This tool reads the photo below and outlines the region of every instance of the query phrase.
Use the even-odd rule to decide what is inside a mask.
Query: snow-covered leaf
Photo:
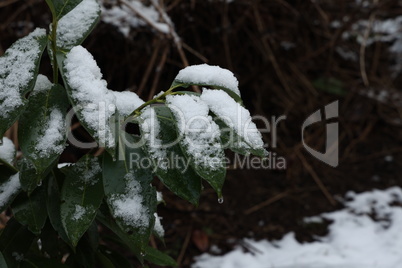
[[[9,176],[2,173],[0,176],[0,212],[4,211],[10,204],[18,194],[20,192],[21,188],[20,180],[19,179],[20,173],[17,173],[13,175]],[[6,176],[9,178],[4,178],[4,176]]]
[[[106,81],[102,79],[102,74],[93,57],[85,48],[79,46],[72,49],[67,55],[64,61],[62,72],[63,78],[67,87],[68,95],[80,121],[86,129],[96,140],[100,146],[105,147],[110,154],[114,156],[115,146],[115,134],[114,134],[116,118],[117,114],[123,115],[127,115],[144,103],[134,92],[115,92],[108,89]],[[62,62],[62,57],[60,54],[58,61]]]
[[[124,137],[125,143],[122,138],[118,147],[125,151],[120,152],[120,159],[113,161],[112,157],[108,155],[104,155],[103,172],[103,181],[106,200],[112,214],[122,231],[126,233],[130,240],[134,242],[136,246],[142,250],[147,246],[155,222],[154,215],[157,203],[156,198],[156,190],[152,187],[151,182],[153,177],[150,167],[141,165],[136,165],[131,161],[133,158],[146,159],[146,156],[141,147],[135,146],[139,139],[126,133]]]
[[[99,20],[100,14],[100,6],[96,0],[89,0],[75,1],[69,0],[71,1],[63,1],[70,10],[67,14],[63,8],[58,14],[66,14],[62,16],[58,22],[57,27],[56,43],[57,47],[63,50],[69,50],[75,46],[81,44],[84,40],[94,28]],[[53,1],[56,2],[61,2],[59,1]]]
[[[47,170],[58,158],[64,149],[67,137],[65,117],[69,104],[67,96],[63,87],[59,85],[53,85],[44,75],[38,75],[36,84],[28,102],[26,111],[20,117],[18,130],[20,146],[23,153],[34,165],[38,174],[45,174]]]
[[[41,57],[43,51],[46,46],[47,41],[46,30],[38,28],[27,36],[16,41],[5,53],[0,59],[0,138],[2,138],[5,132],[18,118],[20,114],[24,111],[26,102],[25,95],[28,92],[32,89],[35,83]]]
[[[57,21],[58,20],[77,6],[83,0],[46,0],[46,2],[52,12],[56,17]]]
[[[180,197],[194,204],[198,204],[198,200],[201,192],[201,178],[188,163],[187,159],[184,155],[178,143],[178,137],[174,122],[174,118],[170,110],[165,106],[153,106],[155,107],[146,108],[141,115],[140,120],[140,129],[145,143],[146,151],[155,169],[155,173],[168,189]],[[172,159],[179,159],[179,161],[175,161]]]
[[[189,159],[192,166],[197,173],[211,185],[220,197],[222,196],[222,188],[226,174],[225,159],[223,148],[220,139],[220,130],[218,125],[214,122],[209,114],[209,109],[207,104],[202,101],[200,97],[188,95],[178,95],[174,96],[170,95],[166,97],[166,104],[171,110],[175,119],[178,132],[181,137],[180,144],[185,156]]]
[[[221,132],[224,133],[223,142],[234,151],[245,154],[251,153],[255,155],[263,157],[266,156],[266,151],[264,148],[264,144],[261,134],[252,120],[249,111],[236,102],[225,92],[221,90],[212,90],[204,89],[201,95],[201,100],[204,101],[212,112],[219,120],[217,120],[221,128]]]
[[[61,194],[61,198],[62,202],[60,210],[62,224],[73,246],[75,247],[82,236],[85,233],[92,223],[96,215],[97,210],[102,202],[103,196],[103,188],[101,175],[102,171],[99,163],[99,159],[86,155],[73,165],[66,167],[61,170],[65,175],[65,180],[62,187]]]
[[[12,210],[16,219],[23,225],[27,227],[33,234],[39,235],[46,221],[47,217],[47,211],[44,207],[46,203],[46,186],[37,187],[31,195],[27,196],[26,192],[22,192],[14,201],[12,205]]]
[[[241,95],[238,86],[238,80],[231,71],[222,68],[218,66],[213,66],[206,64],[202,64],[196,65],[189,66],[181,70],[176,77],[171,87],[187,87],[191,85],[206,86],[218,89],[222,89],[227,93],[237,102],[242,103]]]

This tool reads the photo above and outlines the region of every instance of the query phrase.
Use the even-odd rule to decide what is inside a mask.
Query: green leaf
[[[24,256],[28,251],[31,246],[33,241],[35,237],[27,228],[23,226],[17,221],[12,217],[7,223],[0,236],[0,250],[9,267],[18,267],[18,263],[24,258]]]
[[[47,217],[47,210],[43,209],[46,204],[46,186],[41,186],[36,189],[30,196],[27,196],[25,192],[21,193],[12,204],[12,210],[16,219],[23,225],[28,227],[29,230],[36,235],[40,234],[42,229],[45,224]]]
[[[140,165],[134,166],[132,162],[132,158],[146,159],[146,155],[139,146],[135,146],[138,142],[138,138],[124,133],[120,139],[119,146],[120,151],[119,160],[113,161],[111,156],[105,154],[103,166],[103,173],[104,189],[107,203],[113,216],[120,227],[126,234],[140,249],[144,249],[148,242],[153,229],[155,221],[154,214],[156,210],[157,203],[156,198],[156,190],[150,184],[153,178],[150,167],[145,167]]]
[[[70,243],[69,239],[63,226],[61,219],[61,201],[60,188],[57,180],[58,176],[62,182],[64,180],[64,176],[59,170],[54,170],[49,176],[48,183],[47,204],[46,202],[49,219],[51,224],[55,230],[59,235],[66,243]]]
[[[31,161],[24,157],[17,161],[17,165],[20,170],[20,181],[22,189],[28,193],[29,196],[33,191],[34,191],[36,187],[42,183],[43,177],[41,174],[37,173],[37,172],[34,166]]]
[[[177,142],[178,138],[174,122],[175,121],[171,112],[166,106],[154,106],[153,108],[156,113],[157,119],[159,123],[160,130],[156,138],[160,140],[163,147],[165,147],[167,158],[160,161],[157,157],[153,157],[151,151],[151,145],[147,141],[145,145],[146,150],[155,168],[155,173],[168,189],[180,197],[194,204],[198,204],[198,202],[201,190],[201,179],[190,165],[188,167],[188,162]],[[144,130],[145,126],[143,126],[144,122],[141,122],[141,129],[143,137],[145,133]],[[175,161],[175,159],[179,159],[179,161]]]
[[[4,178],[5,174],[0,174],[0,178],[1,182],[0,187],[0,210],[1,212],[5,210],[19,193],[21,189],[21,185],[19,179],[20,173],[15,173],[17,174],[12,175],[7,178]]]
[[[102,263],[102,267],[107,268],[123,267],[128,268],[132,268],[133,266],[129,261],[126,256],[125,256],[114,250],[113,250],[109,247],[104,246],[100,246],[100,248],[97,255],[101,263]]]
[[[99,159],[86,155],[73,165],[63,168],[62,171],[66,177],[61,192],[61,197],[62,201],[61,208],[61,220],[66,233],[74,247],[76,246],[81,237],[91,225],[95,217],[103,198],[102,181],[101,177],[102,171],[99,163]]]
[[[27,259],[24,259],[20,266],[22,268],[67,268],[70,267],[58,261],[53,259],[43,258],[31,258]]]
[[[142,264],[143,262],[143,254],[140,253],[143,252],[134,240],[124,231],[121,228],[116,222],[111,214],[107,204],[102,204],[99,211],[97,216],[97,220],[99,221],[105,226],[109,229],[120,238],[120,239],[131,251],[137,258]],[[117,243],[119,242],[118,240]]]
[[[344,96],[348,93],[347,92],[344,88],[344,84],[341,80],[331,77],[327,78],[325,77],[321,77],[313,81],[313,85],[315,88],[327,93],[334,94],[332,95]]]
[[[100,14],[101,10],[100,6],[96,0],[85,0],[83,1],[62,1],[65,3],[71,5],[65,5],[71,10],[67,13],[64,13],[64,9],[60,14],[64,14],[61,18],[58,14],[59,21],[58,19],[57,29],[56,42],[57,47],[63,51],[67,51],[76,46],[81,44],[89,34],[95,27],[100,18]],[[80,2],[78,6],[76,2]],[[57,5],[56,7],[56,13],[57,11]],[[59,1],[53,1],[56,2],[61,2]],[[71,9],[71,7],[75,7]]]
[[[36,169],[38,174],[46,175],[57,161],[65,146],[67,135],[65,119],[69,104],[65,89],[61,85],[52,85],[45,76],[39,75],[36,86],[29,99],[26,111],[20,116],[18,134],[21,149],[25,157],[31,160]]]
[[[81,0],[46,0],[46,2],[48,5],[52,13],[53,14],[54,14],[56,20],[58,20],[73,9],[80,3],[83,1]]]
[[[27,36],[16,41],[5,53],[0,59],[0,139],[2,138],[5,132],[18,118],[20,114],[24,111],[26,102],[25,96],[33,87],[35,83],[42,53],[47,43],[46,30],[38,28]]]
[[[2,253],[0,251],[0,267],[4,268],[8,268],[8,266],[4,257]]]
[[[162,266],[176,267],[178,266],[176,262],[176,261],[166,254],[162,252],[151,247],[149,247],[145,250],[145,254],[144,258],[148,261],[154,264]]]

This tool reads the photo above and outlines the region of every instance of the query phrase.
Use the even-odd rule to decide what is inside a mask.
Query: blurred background
[[[294,231],[299,241],[312,241],[315,235],[324,235],[327,231],[326,224],[310,226],[304,223],[302,218],[338,209],[342,206],[339,200],[348,190],[360,192],[376,188],[381,189],[402,184],[400,173],[402,150],[402,93],[400,87],[402,79],[402,1],[392,0],[249,0],[201,0],[115,1],[102,0],[103,12],[101,21],[83,45],[92,53],[102,71],[110,89],[120,91],[129,89],[146,101],[160,91],[168,89],[179,70],[189,65],[205,63],[230,69],[239,80],[243,100],[252,115],[260,115],[269,119],[287,116],[277,126],[276,147],[270,132],[263,135],[269,151],[286,160],[286,169],[244,169],[231,164],[224,188],[224,201],[221,205],[207,184],[197,208],[175,196],[158,184],[157,188],[163,192],[166,203],[158,208],[166,232],[165,244],[152,240],[153,245],[168,253],[184,267],[190,267],[194,256],[206,252],[221,254],[229,251],[246,237],[257,239],[279,239],[286,233]],[[340,117],[330,122],[339,122],[339,166],[333,168],[311,156],[302,146],[301,125],[311,113],[338,99]],[[37,27],[47,28],[52,18],[44,0],[0,0],[0,56],[17,39],[26,35]],[[311,125],[305,132],[305,143],[318,150],[324,151],[326,131],[324,122]],[[63,155],[64,161],[74,161],[81,153],[70,146]],[[51,76],[48,57],[44,54],[45,60],[40,72]],[[15,140],[16,132],[12,130],[7,134]],[[244,244],[245,250],[253,250]]]

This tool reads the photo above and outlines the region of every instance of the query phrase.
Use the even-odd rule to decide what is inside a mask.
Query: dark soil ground
[[[391,67],[398,59],[388,53],[389,43],[377,42],[365,47],[352,40],[343,40],[342,35],[355,21],[392,18],[402,13],[402,6],[396,1],[379,1],[364,8],[353,1],[323,1],[289,0],[256,1],[236,0],[228,5],[225,1],[191,1],[177,0],[164,2],[179,34],[185,44],[184,53],[189,64],[208,63],[230,69],[237,75],[245,104],[252,113],[268,117],[285,115],[286,119],[278,124],[277,146],[267,148],[278,157],[285,157],[287,166],[285,170],[230,168],[224,188],[224,202],[220,205],[214,192],[206,185],[198,207],[193,206],[170,193],[161,185],[157,185],[164,195],[166,205],[160,205],[159,213],[166,231],[165,246],[157,241],[152,241],[153,245],[177,259],[181,267],[189,267],[194,257],[210,250],[211,245],[217,245],[223,253],[230,250],[245,237],[257,239],[279,239],[287,232],[294,231],[299,241],[312,241],[314,235],[326,233],[326,226],[304,225],[302,218],[341,208],[340,198],[348,191],[363,191],[402,184],[401,168],[402,154],[401,104],[392,99],[367,98],[368,91],[401,94],[400,83],[402,76],[391,76]],[[166,90],[177,73],[185,64],[171,38],[157,34],[146,27],[133,30],[127,39],[111,26],[101,22],[84,44],[95,57],[112,89],[117,90],[131,89],[146,100],[161,90]],[[303,147],[301,141],[301,125],[310,114],[335,100],[339,100],[339,149],[339,167],[333,168],[312,157]],[[50,18],[43,1],[2,0],[0,4],[0,56],[15,39],[27,34],[35,27],[46,27]],[[306,143],[315,148],[324,149],[325,124],[318,124],[308,129]],[[355,52],[360,60],[346,61],[335,51],[339,47]],[[65,159],[74,159],[80,153],[72,149],[64,154]],[[343,21],[346,16],[350,19],[337,29],[330,26],[334,20]],[[265,141],[272,145],[271,133],[264,135]],[[283,42],[293,43],[294,47],[285,50]],[[254,250],[243,243],[245,250]],[[49,69],[43,68],[42,73],[48,73]]]

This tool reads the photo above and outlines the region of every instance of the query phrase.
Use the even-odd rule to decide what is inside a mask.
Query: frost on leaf
[[[97,21],[100,13],[100,7],[96,0],[84,0],[79,4],[72,10],[61,18],[58,23],[57,28],[57,36],[56,43],[58,47],[69,50],[76,45],[80,44],[86,36]]]
[[[12,175],[8,180],[3,182],[0,186],[0,207],[2,211],[6,205],[11,201],[19,191],[21,188],[21,186],[19,178],[19,173],[15,173],[17,174]]]
[[[151,107],[146,107],[143,111],[140,117],[140,126],[142,135],[146,143],[147,147],[148,155],[150,156],[154,163],[160,163],[167,158],[167,151],[163,146],[162,141],[158,138],[161,134],[161,127],[159,122],[157,116],[155,109]],[[166,169],[166,165],[160,164],[162,165],[158,165],[159,168]]]
[[[178,74],[175,79],[175,84],[180,84],[199,85],[210,86],[227,89],[231,91],[240,97],[240,92],[238,86],[238,80],[231,71],[222,68],[218,66],[213,66],[205,64],[201,64],[199,65],[195,65],[189,66],[181,70]]]
[[[69,90],[70,97],[75,105],[75,109],[78,109],[78,115],[80,120],[93,136],[104,146],[112,149],[115,145],[115,139],[110,123],[117,110],[122,116],[130,113],[144,102],[133,92],[114,92],[108,89],[106,81],[102,77],[101,71],[93,57],[84,47],[76,46],[68,53],[64,62],[65,75],[70,91]]]
[[[46,123],[45,130],[43,136],[39,137],[39,138],[35,147],[38,152],[37,158],[38,157],[44,158],[47,157],[51,154],[59,154],[63,151],[65,146],[62,142],[64,141],[65,135],[65,129],[66,125],[62,114],[59,109],[53,109],[50,113],[47,124]]]
[[[16,151],[15,148],[14,143],[9,139],[5,137],[3,138],[3,142],[0,146],[0,158],[10,164],[14,161]]]
[[[222,167],[223,151],[220,141],[220,131],[218,126],[209,115],[209,110],[207,104],[202,101],[199,97],[187,95],[170,95],[166,97],[167,106],[171,109],[174,116],[177,121],[178,131],[182,138],[180,142],[185,151],[193,160],[196,166],[200,166],[211,170],[215,170]]]
[[[150,221],[149,212],[147,208],[143,205],[144,201],[142,194],[142,188],[139,182],[136,181],[132,173],[128,173],[125,177],[126,185],[125,193],[121,194],[112,194],[109,198],[109,203],[112,209],[113,216],[120,218],[124,222],[126,226],[129,226],[133,228],[138,228],[144,232],[149,225]]]
[[[252,150],[263,150],[264,144],[261,133],[258,130],[250,115],[249,111],[243,107],[229,96],[227,93],[221,90],[213,90],[203,89],[201,98],[208,106],[210,110],[232,130],[240,138],[238,139],[234,136],[231,137],[235,139],[231,141],[234,147],[247,151]]]

